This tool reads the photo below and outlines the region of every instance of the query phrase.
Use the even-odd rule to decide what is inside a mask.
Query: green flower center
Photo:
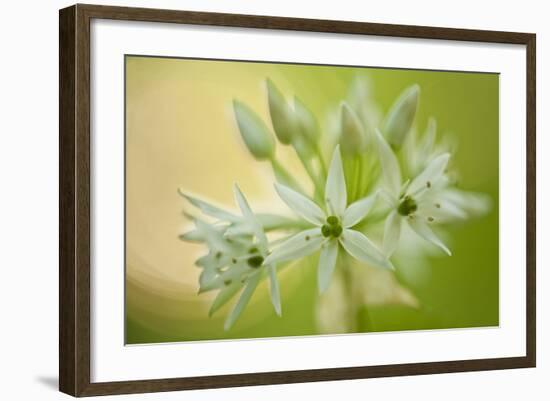
[[[261,266],[263,264],[264,260],[264,258],[263,257],[258,255],[259,256],[254,256],[250,257],[247,261],[248,265],[253,268],[257,268]]]
[[[414,199],[409,196],[405,196],[402,200],[397,209],[398,213],[403,216],[408,216],[415,212],[418,208],[418,206]]]
[[[322,235],[327,238],[330,237],[337,238],[343,233],[343,228],[338,217],[334,216],[330,216],[326,219],[326,223],[321,227]]]
[[[264,258],[260,255],[258,255],[259,249],[254,246],[249,249],[249,253],[251,256],[247,259],[247,263],[250,267],[254,268],[258,268],[259,267],[263,264]]]

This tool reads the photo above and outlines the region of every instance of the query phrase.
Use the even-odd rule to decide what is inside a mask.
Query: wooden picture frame
[[[535,161],[535,97],[535,58],[536,34],[412,26],[260,16],[86,5],[79,4],[60,10],[59,19],[60,36],[59,105],[60,138],[59,203],[60,230],[59,247],[60,256],[59,275],[59,391],[75,396],[86,396],[273,384],[355,379],[409,375],[533,367],[536,359],[535,276],[535,218],[536,214]],[[101,19],[172,23],[232,27],[400,37],[413,38],[517,44],[526,46],[527,104],[526,136],[527,146],[527,211],[525,272],[526,276],[526,356],[438,362],[274,372],[111,382],[90,382],[91,353],[90,314],[90,134],[90,20]]]

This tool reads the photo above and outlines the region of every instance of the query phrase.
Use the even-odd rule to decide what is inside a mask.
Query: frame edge
[[[76,296],[74,279],[75,275],[75,138],[76,131],[75,122],[76,88],[75,59],[76,46],[76,5],[59,10],[59,186],[59,391],[71,395],[76,395],[76,361],[75,357],[77,352],[76,339]]]
[[[536,34],[527,33],[502,32],[356,22],[212,13],[77,4],[59,11],[59,221],[60,226],[59,237],[59,391],[74,396],[89,396],[292,383],[460,372],[536,367],[536,281],[535,276],[536,224],[536,133]],[[322,369],[305,371],[291,371],[133,381],[91,383],[90,378],[90,99],[90,38],[89,23],[92,18],[98,18],[221,26],[360,34],[467,41],[524,44],[527,49],[527,252],[527,317],[526,322],[527,336],[526,355],[521,357],[376,366]]]
[[[536,367],[536,298],[536,34],[529,34],[526,41],[526,111],[527,115],[526,128],[527,161],[526,182],[527,186],[526,203],[527,210],[526,227],[526,292],[527,296],[526,307],[526,358],[529,367]]]

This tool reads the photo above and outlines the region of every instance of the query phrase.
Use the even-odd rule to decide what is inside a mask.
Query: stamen
[[[426,219],[430,222],[433,222],[435,219],[432,217],[430,216]]]
[[[430,181],[426,181],[428,182],[426,184],[427,188],[431,188],[431,184],[432,185]]]
[[[215,255],[216,259],[220,259],[222,256],[223,255],[221,251],[217,251]]]
[[[224,283],[227,287],[228,286],[232,283],[232,280],[228,279],[230,280],[225,280]]]

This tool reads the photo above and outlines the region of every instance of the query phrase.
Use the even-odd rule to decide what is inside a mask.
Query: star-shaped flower
[[[245,308],[262,278],[267,275],[270,279],[270,290],[272,303],[277,314],[281,316],[281,305],[278,281],[276,275],[276,266],[274,262],[264,263],[269,251],[269,243],[259,218],[254,214],[239,187],[235,184],[234,191],[236,201],[243,216],[238,216],[197,199],[184,195],[188,199],[205,213],[229,221],[231,224],[210,224],[194,217],[196,229],[192,231],[182,235],[182,239],[190,241],[206,242],[209,249],[208,254],[198,259],[195,263],[203,269],[200,279],[200,292],[219,290],[210,310],[210,316],[227,302],[244,287],[240,297],[227,318],[224,326],[227,331],[235,322]]]
[[[324,209],[305,196],[283,185],[276,183],[275,188],[281,198],[292,210],[313,227],[299,232],[278,246],[266,259],[263,263],[268,264],[302,258],[321,249],[318,267],[318,285],[321,292],[326,290],[335,267],[338,255],[341,249],[356,259],[383,268],[393,269],[392,264],[377,247],[361,232],[352,228],[363,220],[372,208],[377,197],[377,193],[359,200],[348,206],[345,180],[339,146],[334,151],[325,186]]]
[[[378,131],[377,142],[381,163],[383,180],[385,184],[385,189],[382,193],[384,198],[388,201],[392,209],[387,218],[385,223],[383,251],[388,257],[392,255],[399,243],[402,225],[404,221],[421,237],[435,245],[451,256],[451,253],[448,248],[431,229],[430,225],[440,219],[444,220],[462,213],[454,204],[446,199],[445,190],[448,182],[444,173],[450,157],[449,153],[440,154],[429,162],[425,169],[410,181],[403,183],[398,161],[394,153],[382,135]]]

